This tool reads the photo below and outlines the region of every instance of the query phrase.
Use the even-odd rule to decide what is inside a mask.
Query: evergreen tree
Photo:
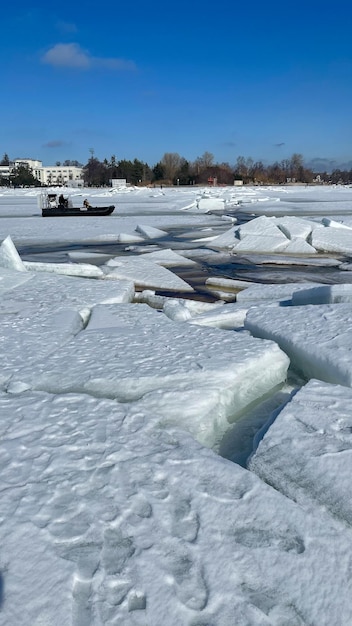
[[[35,178],[31,169],[27,164],[21,164],[14,169],[11,175],[11,181],[14,187],[33,186],[41,186],[41,183]]]
[[[5,153],[1,161],[0,160],[0,165],[3,166],[8,166],[10,163],[9,157],[7,153]]]

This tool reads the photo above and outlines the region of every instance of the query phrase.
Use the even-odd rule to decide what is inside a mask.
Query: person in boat
[[[85,208],[89,208],[91,206],[88,200],[86,198],[83,203],[83,204]]]
[[[62,206],[66,208],[68,208],[68,198],[65,198],[63,194],[60,194],[59,199],[59,205]]]

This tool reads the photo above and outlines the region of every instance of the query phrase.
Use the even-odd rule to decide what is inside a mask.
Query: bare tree
[[[214,156],[212,153],[205,151],[202,156],[197,158],[195,162],[198,167],[198,171],[204,170],[212,166],[214,161]]]
[[[163,170],[165,178],[171,181],[174,179],[176,174],[180,168],[181,164],[181,156],[177,153],[165,153],[161,159],[161,163]]]

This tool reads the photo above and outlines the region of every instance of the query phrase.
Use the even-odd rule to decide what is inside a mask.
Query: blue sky
[[[70,158],[86,163],[93,151],[96,158],[139,159],[152,166],[160,160],[165,152],[176,152],[191,161],[207,151],[213,153],[215,161],[234,164],[239,155],[270,163],[301,152],[307,162],[318,158],[337,165],[352,162],[352,40],[351,33],[352,4],[346,0],[335,3],[296,0],[291,4],[269,1],[203,3],[196,0],[180,0],[176,3],[135,1],[129,4],[116,1],[76,3],[64,0],[56,4],[40,1],[30,3],[19,0],[1,7],[0,138],[0,156],[6,152],[12,158],[40,158],[46,166]]]

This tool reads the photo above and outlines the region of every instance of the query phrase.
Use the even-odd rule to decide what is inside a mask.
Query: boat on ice
[[[70,198],[65,198],[62,194],[58,195],[54,193],[50,193],[48,194],[41,194],[38,199],[40,209],[41,209],[43,217],[72,216],[103,216],[112,214],[115,208],[114,205],[100,207],[96,206],[91,206],[87,200],[84,200],[82,207],[73,207],[72,202]]]

